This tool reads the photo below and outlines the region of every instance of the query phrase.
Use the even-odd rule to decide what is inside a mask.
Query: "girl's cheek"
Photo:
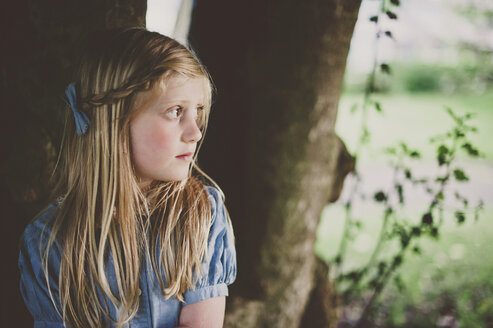
[[[172,135],[172,131],[171,131],[164,126],[160,125],[156,125],[149,132],[148,138],[150,143],[158,147],[167,147],[171,139]]]

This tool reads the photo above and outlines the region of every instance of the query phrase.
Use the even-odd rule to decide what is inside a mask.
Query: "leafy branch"
[[[349,197],[344,202],[345,219],[342,237],[336,256],[331,261],[331,268],[345,305],[357,299],[365,301],[355,327],[362,327],[366,326],[379,296],[390,281],[394,282],[399,290],[405,287],[400,276],[396,273],[403,263],[407,253],[421,254],[420,240],[424,237],[438,240],[444,220],[444,212],[452,211],[457,224],[463,224],[471,214],[477,220],[483,205],[482,201],[472,208],[468,199],[457,191],[454,192],[454,199],[460,206],[450,209],[445,204],[452,181],[463,183],[469,180],[465,171],[456,164],[457,152],[463,152],[468,156],[474,158],[482,156],[480,152],[469,139],[470,133],[477,133],[477,129],[469,123],[474,114],[457,115],[450,107],[445,110],[452,119],[454,124],[451,129],[430,139],[430,143],[436,148],[437,175],[433,177],[417,177],[408,163],[422,158],[419,150],[413,149],[402,141],[396,146],[387,148],[385,152],[392,167],[392,181],[388,190],[378,190],[373,193],[372,200],[383,207],[381,225],[377,242],[366,264],[348,272],[343,270],[347,255],[347,247],[362,224],[354,218],[353,205],[358,199],[368,198],[361,190],[362,178],[357,169],[352,174]],[[351,113],[361,110],[362,121],[358,141],[354,155],[356,159],[360,158],[362,151],[369,142],[371,136],[368,124],[368,117],[372,109],[379,113],[384,112],[381,103],[375,100],[377,74],[391,74],[391,65],[379,61],[378,52],[378,43],[382,36],[393,38],[391,31],[383,29],[380,24],[382,17],[397,19],[394,8],[400,4],[399,0],[382,0],[378,15],[370,17],[370,21],[376,24],[376,35],[373,67],[368,77],[361,106],[353,105]],[[411,186],[421,186],[430,202],[415,224],[401,213],[406,203],[406,190]],[[397,251],[391,255],[383,254],[384,246],[395,241],[399,246]]]

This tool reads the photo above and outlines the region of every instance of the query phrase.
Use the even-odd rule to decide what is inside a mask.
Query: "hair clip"
[[[84,112],[79,111],[76,106],[76,99],[77,99],[75,86],[75,82],[71,82],[68,86],[65,92],[68,102],[73,112],[75,120],[77,134],[80,136],[85,134],[88,128],[90,122],[87,116]]]

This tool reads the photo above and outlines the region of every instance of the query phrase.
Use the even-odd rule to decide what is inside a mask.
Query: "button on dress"
[[[173,297],[166,300],[162,294],[150,260],[144,261],[140,276],[139,301],[139,307],[137,313],[125,327],[132,328],[161,328],[176,327],[182,306],[218,296],[228,296],[228,286],[236,279],[236,256],[232,232],[228,222],[224,205],[217,189],[210,187],[206,187],[211,204],[212,216],[212,222],[208,239],[207,255],[202,264],[204,269],[202,274],[197,281],[195,288],[184,293],[184,303]],[[33,317],[35,328],[60,328],[65,327],[61,317],[56,308],[60,309],[60,300],[58,294],[58,275],[60,266],[61,252],[60,245],[56,242],[50,251],[48,259],[48,277],[55,304],[52,302],[42,266],[40,252],[40,241],[46,241],[55,218],[57,206],[55,202],[44,210],[25,230],[21,240],[19,261],[18,263],[21,276],[20,283],[20,289],[26,305]],[[117,281],[113,271],[109,268],[107,275],[110,286]],[[117,311],[112,305],[110,309],[111,318],[116,319]],[[107,325],[112,327],[111,321]]]

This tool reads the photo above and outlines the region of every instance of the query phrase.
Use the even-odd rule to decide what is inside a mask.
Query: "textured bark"
[[[327,265],[318,258],[315,265],[314,278],[314,287],[311,292],[307,305],[301,321],[300,327],[312,327],[323,328],[336,327],[338,315],[338,311],[340,308],[340,298],[335,289],[334,282],[328,279],[328,273],[329,271]]]
[[[200,158],[201,164],[224,189],[237,236],[238,264],[238,279],[232,290],[226,324],[231,327],[298,327],[314,286],[316,261],[313,249],[316,228],[323,207],[330,201],[337,199],[343,179],[354,163],[340,140],[334,133],[334,127],[348,49],[361,0],[325,0],[297,1],[291,0],[251,1],[213,0],[198,3],[192,20],[191,43],[210,71],[216,83],[218,92],[203,153]],[[313,326],[305,320],[304,325]]]
[[[0,20],[3,25],[0,76],[2,77],[0,90],[2,126],[0,133],[1,138],[0,191],[2,214],[5,224],[2,230],[3,267],[0,327],[32,327],[32,321],[20,298],[17,265],[18,250],[17,245],[23,229],[38,211],[49,202],[50,190],[48,181],[52,172],[63,127],[62,120],[64,113],[62,96],[65,87],[70,81],[70,74],[78,49],[77,40],[87,32],[123,26],[144,25],[147,2],[143,0],[126,1],[122,0],[98,0],[76,1],[48,0],[44,1],[26,0],[7,1],[2,7]]]

